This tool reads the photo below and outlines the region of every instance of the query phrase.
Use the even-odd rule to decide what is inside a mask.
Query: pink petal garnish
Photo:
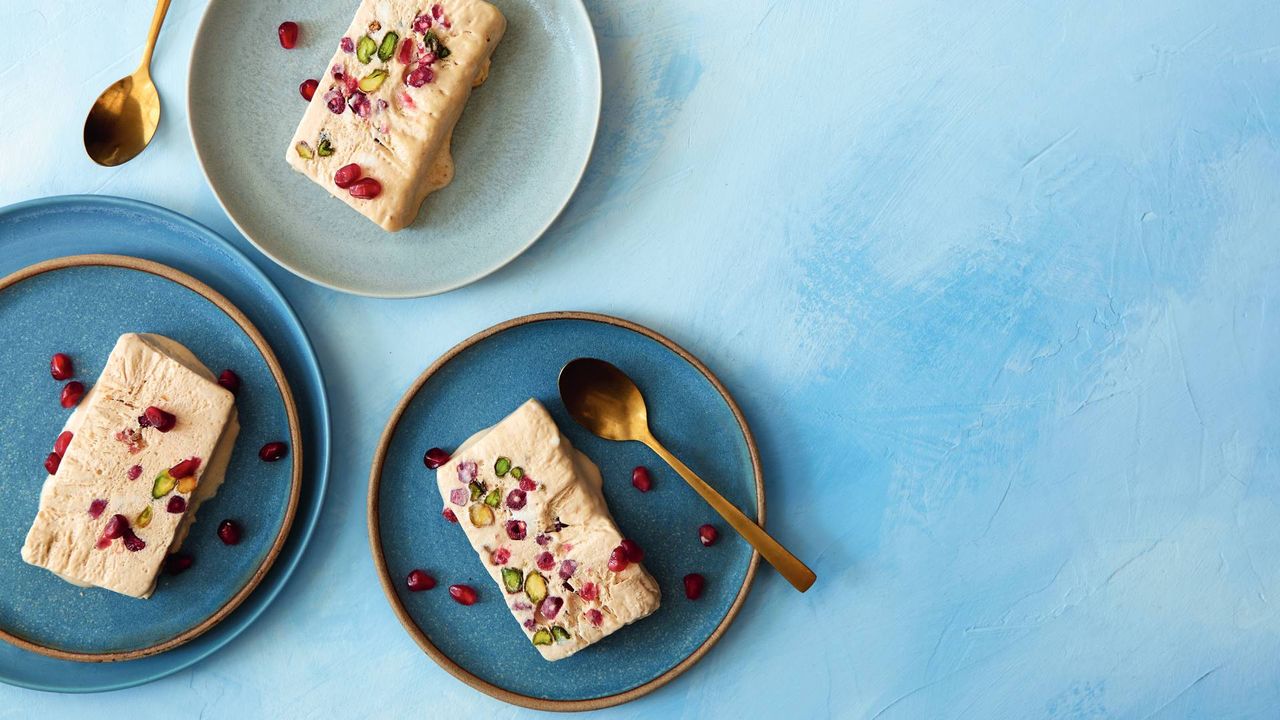
[[[459,482],[468,483],[476,479],[478,470],[477,465],[474,461],[465,461],[458,464],[457,469]]]
[[[454,488],[450,494],[450,501],[454,504],[460,506],[466,506],[469,500],[469,493],[467,488],[463,488]]]
[[[593,582],[586,582],[577,594],[585,600],[592,601],[598,599],[598,586]]]

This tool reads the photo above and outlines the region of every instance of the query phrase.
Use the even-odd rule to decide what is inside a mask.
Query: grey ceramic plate
[[[581,0],[492,0],[508,19],[507,33],[495,51],[490,79],[473,93],[454,135],[453,150],[457,171],[451,186],[429,196],[414,224],[398,233],[387,233],[287,166],[284,151],[306,106],[297,88],[304,79],[320,77],[358,5],[356,0],[303,0],[286,4],[239,0],[210,0],[194,44],[190,65],[188,115],[195,151],[215,194],[237,228],[266,255],[303,278],[338,290],[381,297],[411,297],[445,292],[482,278],[515,258],[540,236],[565,206],[582,177],[596,133],[601,97],[600,63],[593,31]],[[297,22],[302,30],[296,48],[287,51],[280,47],[275,30],[285,19]]]

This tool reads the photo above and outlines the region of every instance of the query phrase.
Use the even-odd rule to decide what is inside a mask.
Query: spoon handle
[[[793,555],[736,507],[717,492],[650,435],[642,441],[683,477],[688,484],[800,592],[806,591],[816,581],[816,575],[801,561]]]
[[[159,0],[152,20],[141,64],[144,67],[149,67],[154,49],[159,35],[162,24],[166,16],[171,0]]]

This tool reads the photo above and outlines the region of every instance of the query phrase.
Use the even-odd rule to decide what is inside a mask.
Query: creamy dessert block
[[[481,0],[448,0],[431,4],[406,0],[363,0],[323,75],[285,155],[291,166],[388,231],[400,230],[413,222],[426,195],[449,184],[454,172],[450,149],[451,135],[473,88],[486,79],[492,52],[504,33],[506,20],[495,7]]]
[[[468,439],[438,471],[437,482],[446,508],[454,514],[532,645],[549,661],[562,659],[658,609],[661,596],[656,581],[639,562],[618,561],[623,538],[605,503],[600,472],[591,460],[573,448],[544,407],[533,398],[495,426]]]
[[[211,372],[186,348],[173,340],[155,334],[125,334],[119,338],[98,380],[68,420],[64,430],[72,435],[59,463],[43,484],[38,511],[22,549],[22,559],[80,585],[97,586],[140,599],[151,596],[164,558],[181,545],[201,503],[215,494],[220,487],[239,426],[232,394],[217,384]]]

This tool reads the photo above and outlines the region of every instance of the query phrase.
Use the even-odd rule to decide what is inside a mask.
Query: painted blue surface
[[[0,395],[18,404],[3,420],[5,458],[42,457],[65,412],[47,400],[57,388],[46,372],[48,348],[56,344],[74,355],[78,373],[96,377],[117,335],[140,325],[181,340],[217,368],[235,364],[244,381],[239,403],[245,427],[228,471],[255,479],[237,493],[217,496],[200,510],[218,519],[233,511],[244,522],[245,534],[236,554],[214,539],[208,517],[194,525],[188,544],[198,553],[197,566],[180,577],[161,580],[164,592],[141,604],[93,589],[80,593],[21,564],[16,554],[35,506],[40,475],[29,461],[12,461],[3,471],[4,544],[14,551],[3,560],[7,594],[3,621],[19,621],[30,630],[89,651],[167,636],[206,616],[221,601],[272,542],[252,532],[255,517],[266,521],[287,497],[279,482],[260,487],[258,483],[275,475],[287,485],[289,470],[284,462],[264,470],[252,438],[285,421],[279,391],[253,396],[252,388],[275,387],[266,367],[246,336],[221,311],[190,291],[146,274],[120,269],[66,269],[24,281],[0,297],[0,318],[6,337],[19,339],[0,348],[5,370]],[[280,293],[240,253],[197,224],[165,210],[134,201],[103,197],[75,197],[30,201],[0,212],[1,275],[52,257],[97,252],[128,254],[155,260],[199,276],[243,310],[270,343],[290,382],[300,419],[305,458],[302,488],[291,533],[270,572],[240,607],[207,633],[164,655],[110,664],[83,664],[34,655],[0,642],[0,680],[29,687],[77,692],[129,686],[178,672],[223,646],[256,619],[272,601],[296,566],[314,529],[325,492],[329,454],[328,418],[323,382],[306,336]],[[33,417],[48,428],[36,434],[26,425]],[[66,347],[68,326],[73,328],[77,348]],[[204,572],[233,578],[230,584],[202,576]],[[114,308],[105,318],[99,309]]]
[[[146,718],[182,710],[209,715],[386,717],[445,708],[456,717],[525,716],[456,682],[430,662],[401,630],[378,588],[363,530],[366,472],[380,429],[401,392],[439,353],[476,330],[512,316],[547,309],[591,309],[625,315],[668,334],[707,362],[742,404],[764,454],[770,530],[813,566],[820,579],[803,597],[766,569],[725,639],[683,678],[607,717],[1271,717],[1279,703],[1280,475],[1280,329],[1277,324],[1280,206],[1280,5],[1262,0],[1083,2],[618,3],[589,2],[603,57],[604,101],[600,139],[582,188],[551,233],[503,271],[452,294],[401,303],[332,294],[267,266],[310,330],[329,382],[337,437],[331,501],[297,575],[253,630],[197,666],[148,687],[91,698],[56,697],[0,687],[0,714],[68,717],[107,713]],[[82,191],[127,194],[184,211],[244,246],[200,179],[182,116],[186,61],[201,3],[175,3],[154,60],[167,113],[151,149],[116,171],[93,167],[78,146],[83,114],[102,87],[134,67],[151,3],[15,5],[14,22],[56,49],[33,60],[27,45],[0,44],[4,78],[46,82],[38,115],[25,102],[0,102],[0,200]]]
[[[171,639],[201,624],[232,599],[264,563],[286,517],[291,493],[291,462],[263,464],[256,450],[271,439],[288,438],[288,420],[283,399],[265,359],[235,321],[202,295],[163,278],[140,271],[111,267],[81,267],[43,273],[0,292],[0,334],[22,341],[0,344],[0,397],[5,397],[10,410],[0,422],[0,456],[11,459],[0,469],[0,573],[6,580],[0,607],[0,628],[42,646],[87,654],[140,650]],[[200,570],[161,578],[154,596],[145,602],[98,588],[79,588],[42,569],[24,563],[19,553],[38,505],[45,474],[40,464],[71,413],[56,402],[62,384],[48,377],[48,358],[55,352],[68,352],[75,362],[76,377],[91,387],[121,334],[130,332],[155,333],[183,344],[216,373],[232,367],[244,384],[236,404],[241,430],[227,468],[225,490],[201,506],[183,550],[194,557]],[[245,529],[241,543],[232,549],[218,539],[215,529],[224,518],[234,518]],[[137,493],[149,493],[154,476],[182,458],[173,458],[162,466],[142,466],[143,475],[135,480]],[[154,543],[146,529],[138,529],[139,538]],[[152,502],[154,512],[164,512],[163,502]],[[108,505],[106,515],[124,510]]]
[[[380,491],[381,536],[388,568],[403,605],[434,645],[469,672],[495,685],[530,697],[572,701],[616,694],[644,684],[684,660],[712,634],[734,601],[745,578],[753,552],[684,481],[641,444],[610,442],[591,435],[571,420],[560,401],[556,383],[560,368],[575,357],[600,357],[623,369],[644,389],[654,435],[671,439],[670,448],[752,518],[756,516],[755,481],[748,444],[729,405],[702,373],[657,341],[624,328],[588,320],[550,320],[515,327],[485,339],[459,354],[430,378],[404,412],[389,448]],[[423,467],[423,452],[430,447],[456,448],[473,433],[496,423],[532,396],[543,403],[572,444],[599,465],[606,499],[622,532],[646,550],[644,563],[661,588],[661,607],[653,615],[562,661],[546,663],[514,622],[505,599],[480,564],[461,529],[443,519],[435,475]],[[439,591],[410,593],[401,580],[419,566],[436,575]],[[470,584],[481,598],[470,608],[459,606],[442,590],[454,583]],[[705,594],[696,603],[685,599],[682,578],[695,571],[707,579]],[[651,469],[654,487],[646,494],[630,486],[631,471],[639,464]],[[696,529],[709,522],[722,530],[722,540],[708,549],[699,542]]]
[[[449,186],[427,197],[415,221],[394,235],[383,230],[282,161],[307,106],[296,88],[306,77],[322,80],[313,103],[321,103],[332,80],[325,73],[358,3],[327,0],[296,0],[288,5],[289,18],[300,24],[299,45],[287,52],[275,37],[282,6],[257,0],[221,0],[209,6],[204,31],[192,50],[189,93],[193,142],[211,182],[233,221],[258,248],[304,277],[347,291],[383,297],[409,297],[438,293],[468,283],[501,267],[533,243],[565,207],[587,164],[600,117],[601,71],[592,29],[580,0],[506,0],[501,5],[510,29],[494,52],[490,77],[473,91],[449,145],[457,169]],[[310,161],[327,166],[329,175],[353,160],[340,145],[331,158]],[[222,71],[233,63],[253,70],[251,74]],[[288,222],[281,222],[281,208],[289,208]],[[400,82],[400,70],[394,70],[391,84]]]

